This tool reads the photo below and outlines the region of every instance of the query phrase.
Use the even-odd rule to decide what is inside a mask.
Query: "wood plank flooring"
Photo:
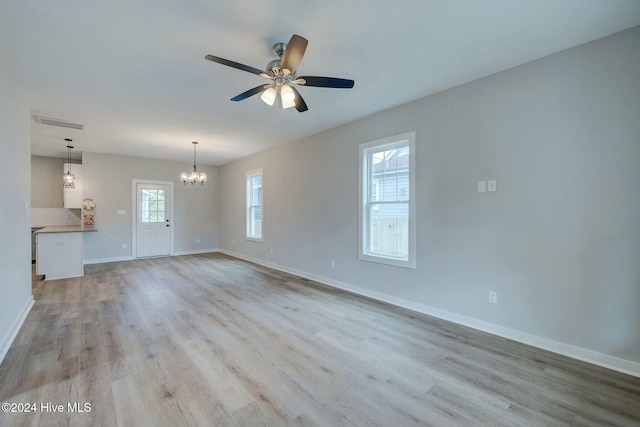
[[[456,325],[327,288],[313,282],[216,253],[85,266],[86,277],[45,282],[34,279],[35,305],[0,367],[0,402],[37,405],[34,413],[0,413],[1,426],[312,426],[640,426],[640,379],[635,378]],[[68,404],[90,405],[90,411],[69,411]],[[62,404],[64,411],[51,411]]]

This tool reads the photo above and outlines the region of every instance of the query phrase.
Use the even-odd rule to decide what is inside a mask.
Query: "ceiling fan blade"
[[[304,83],[300,82],[299,84],[307,86],[317,87],[336,88],[353,88],[355,83],[353,80],[338,78],[329,77],[307,76],[301,76],[296,80],[304,80]]]
[[[224,65],[241,70],[257,75],[261,75],[264,71],[253,67],[229,60],[211,55],[205,55],[205,59]]]
[[[271,86],[269,85],[260,85],[244,92],[238,95],[233,98],[230,99],[233,101],[240,101],[252,96],[260,93],[263,92]]]
[[[295,108],[296,108],[298,112],[304,112],[308,110],[308,108],[305,102],[298,91],[293,87],[291,85],[291,88],[295,94],[295,100],[294,98],[295,104]]]
[[[280,68],[289,70],[291,74],[297,70],[298,66],[301,61],[306,49],[308,42],[308,40],[300,36],[294,34],[287,45],[281,60]]]

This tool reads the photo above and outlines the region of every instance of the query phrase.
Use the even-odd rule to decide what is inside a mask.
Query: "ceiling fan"
[[[307,47],[308,40],[298,35],[294,34],[287,44],[283,43],[277,43],[273,46],[273,50],[280,57],[268,63],[265,71],[230,60],[211,55],[206,55],[205,59],[224,65],[258,75],[271,80],[270,83],[257,86],[230,99],[234,101],[240,101],[257,94],[262,94],[261,99],[269,105],[273,105],[279,96],[283,109],[294,107],[300,112],[308,111],[308,107],[300,94],[292,84],[307,86],[331,88],[353,88],[354,80],[330,77],[308,76],[297,76],[296,72]]]

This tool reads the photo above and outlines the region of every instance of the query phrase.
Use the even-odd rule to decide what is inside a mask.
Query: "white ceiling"
[[[189,0],[8,0],[0,2],[0,60],[27,96],[32,113],[85,124],[84,132],[32,123],[32,154],[66,158],[64,138],[72,138],[77,150],[190,162],[193,154],[191,141],[198,140],[198,164],[220,165],[280,143],[291,141],[515,66],[640,24],[640,1],[636,0],[388,0],[275,0],[253,1]],[[298,87],[310,110],[304,113],[267,107],[258,96],[236,103],[229,98],[264,82],[261,77],[204,60],[209,53],[262,69],[275,57],[270,47],[276,42],[286,42],[294,32],[310,40],[298,74],[348,78],[356,81],[354,90]]]

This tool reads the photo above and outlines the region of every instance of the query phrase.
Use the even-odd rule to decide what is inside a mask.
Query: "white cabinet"
[[[51,280],[72,277],[79,277],[84,275],[83,256],[83,232],[53,232],[51,233],[39,232],[35,235],[37,240],[36,247],[36,274],[41,275],[45,275],[45,280]]]
[[[63,207],[69,209],[81,209],[83,200],[83,188],[82,165],[71,163],[71,173],[75,175],[75,188],[72,189],[68,188],[64,188],[64,192]],[[68,170],[68,163],[64,163],[63,174]]]

